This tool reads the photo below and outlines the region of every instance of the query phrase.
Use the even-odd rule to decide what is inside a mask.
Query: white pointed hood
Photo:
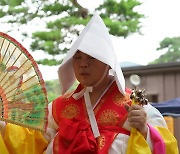
[[[110,37],[108,30],[100,16],[96,13],[95,13],[91,19],[81,33],[70,49],[59,68],[58,72],[61,89],[62,94],[63,94],[72,86],[76,79],[73,69],[72,62],[72,58],[75,53],[79,50],[93,57],[110,66],[112,70],[112,73],[114,76],[120,92],[125,95],[125,82],[123,74],[116,57]]]

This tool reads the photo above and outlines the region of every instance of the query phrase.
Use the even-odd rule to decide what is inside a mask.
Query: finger
[[[143,114],[141,110],[131,110],[130,112],[129,110],[128,117],[136,116],[140,116],[145,114],[144,113]]]
[[[140,122],[145,121],[145,118],[144,120],[142,116],[130,116],[132,117],[128,117],[128,122],[131,123],[142,123]]]
[[[129,123],[129,126],[135,128],[139,130],[140,129],[142,129],[140,128],[145,126],[143,124],[133,123]]]
[[[143,107],[138,105],[134,105],[130,106],[130,107],[128,111],[129,111],[129,112],[133,110],[139,110],[143,109]]]
[[[128,121],[131,127],[132,125],[134,128],[135,124],[136,126],[139,125],[143,125],[147,123],[147,119],[146,115],[139,115],[135,116],[128,116]]]
[[[124,106],[127,111],[129,111],[130,106],[127,104],[124,105]]]
[[[130,127],[132,127],[140,129],[142,129],[140,128],[147,124],[146,120],[144,119],[135,118],[133,117],[134,118],[129,118],[128,121]]]

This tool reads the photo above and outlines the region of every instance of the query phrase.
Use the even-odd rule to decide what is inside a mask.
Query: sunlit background
[[[131,35],[126,38],[120,37],[116,37],[112,36],[112,40],[114,45],[114,48],[117,53],[118,58],[119,62],[129,62],[142,65],[145,65],[157,58],[165,52],[161,51],[158,51],[155,49],[159,47],[160,40],[161,41],[166,37],[171,37],[180,36],[180,22],[179,18],[180,12],[179,5],[180,7],[180,0],[140,0],[143,4],[135,8],[137,11],[145,15],[145,18],[141,20],[142,29],[141,29],[142,35],[136,33],[136,34]],[[29,48],[30,43],[31,39],[23,39],[20,35],[20,31],[27,31],[32,32],[45,29],[45,25],[43,22],[39,23],[39,20],[33,20],[33,22],[29,25],[18,27],[12,27],[12,25],[5,24],[1,24],[1,31],[7,31],[7,29],[14,29],[8,34],[14,37],[26,47],[33,56],[35,60],[44,57],[49,57],[42,52],[31,52]],[[41,71],[44,79],[45,80],[57,79],[57,72],[58,66],[46,66],[38,65]],[[94,1],[90,0],[79,0],[78,2],[84,7],[88,9],[93,12],[96,7],[104,1],[98,0]],[[0,19],[0,23],[4,19]],[[49,21],[54,19],[48,19]],[[50,71],[52,73],[46,73]]]

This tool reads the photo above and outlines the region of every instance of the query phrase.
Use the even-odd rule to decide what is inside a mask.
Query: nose
[[[83,67],[88,67],[89,65],[88,59],[86,57],[82,57],[80,61],[80,66]]]

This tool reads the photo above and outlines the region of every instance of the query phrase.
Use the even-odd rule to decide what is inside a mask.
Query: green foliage
[[[67,11],[71,9],[71,8],[73,8],[68,5],[64,5],[56,1],[54,4],[49,5],[45,5],[43,9],[43,11],[47,12],[45,13],[49,12],[49,15],[59,15],[57,14],[64,12],[62,11]]]
[[[63,52],[58,48],[59,43],[62,43],[60,42],[61,38],[61,34],[59,30],[52,30],[54,31],[46,32],[37,32],[33,33],[33,37],[35,38],[32,43],[31,45],[31,49],[34,50],[38,50],[36,49],[45,51],[50,55],[58,55]],[[41,63],[45,65],[47,63],[44,63],[45,62],[49,62],[48,61],[44,61],[43,63]],[[52,63],[48,63],[49,65],[53,65],[52,64]],[[57,64],[55,63],[53,63],[55,65]],[[53,60],[54,62],[56,61],[54,60]]]
[[[56,55],[64,54],[69,50],[72,39],[78,36],[80,32],[90,19],[92,15],[88,10],[80,5],[77,0],[68,0],[54,1],[20,0],[1,0],[0,4],[0,8],[3,8],[4,6],[8,6],[8,9],[0,9],[0,17],[9,17],[7,22],[14,24],[14,23],[18,24],[17,29],[22,25],[31,23],[34,19],[39,21],[39,25],[44,21],[46,25],[46,30],[39,31],[32,34],[29,32],[21,32],[28,36],[32,38],[31,47],[32,51],[36,51],[40,50],[45,52],[45,53],[50,55],[54,58],[48,60],[46,59],[37,62],[46,65],[59,65],[62,61],[55,59]],[[119,3],[115,0],[105,0],[103,4],[96,8],[102,18],[109,29],[109,31],[112,35],[126,37],[130,34],[140,32],[141,25],[140,24],[140,19],[144,17],[143,15],[136,12],[134,8],[142,4],[136,0],[121,0]],[[52,20],[45,20],[50,18]],[[14,25],[11,26],[14,27]]]
[[[173,62],[179,62],[180,60],[180,37],[174,37],[170,38],[168,37],[164,39],[160,42],[160,47],[156,49],[159,50],[163,50],[161,49],[167,50],[165,54],[161,55],[159,58],[149,63],[150,64],[164,63]]]
[[[8,5],[7,0],[1,0],[0,3],[0,5],[5,6],[3,5]]]
[[[55,31],[47,32],[37,32],[33,33],[33,37],[41,39],[47,41],[51,40],[55,41],[56,40],[60,40],[61,38],[61,36],[58,30],[53,30]]]
[[[101,5],[96,9],[99,10],[103,10],[103,13],[101,13],[101,17],[105,18],[104,19],[105,24],[109,27],[110,31],[111,34],[117,36],[122,36],[126,37],[132,33],[139,32],[139,31],[141,27],[139,24],[140,22],[139,20],[144,17],[142,14],[140,14],[134,10],[135,7],[141,5],[141,3],[135,0],[122,0],[119,2],[118,2],[115,0],[107,0]]]
[[[18,6],[22,4],[23,1],[24,3],[24,0],[1,0],[0,3],[0,5],[5,6],[5,5],[12,6],[13,7]]]
[[[0,11],[0,17],[3,17],[7,14],[1,10]]]
[[[52,80],[48,81],[45,81],[46,87],[48,98],[49,103],[53,101],[54,99],[58,98],[61,94],[60,89],[60,85],[58,80]],[[71,92],[75,90],[78,84],[78,82],[75,82],[72,87],[67,91],[70,92]]]
[[[86,25],[90,18],[91,17],[86,18],[86,19],[74,17],[68,16],[70,17],[66,17],[59,19],[58,19],[53,22],[51,22],[47,23],[47,27],[50,28],[54,29],[65,28],[69,28],[73,25]]]
[[[28,10],[28,8],[22,7],[19,8],[18,6],[18,8],[14,7],[9,7],[8,13],[10,14],[8,15],[15,15],[20,13],[27,14]]]
[[[58,80],[51,80],[49,81],[45,81],[47,91],[48,97],[49,104],[51,102],[56,98],[60,96],[60,86]]]
[[[48,59],[46,58],[42,60],[38,60],[37,62],[38,64],[47,65],[48,63],[49,66],[53,66],[57,64],[57,63],[61,63],[62,61],[63,60],[59,60],[59,61],[55,59]]]

